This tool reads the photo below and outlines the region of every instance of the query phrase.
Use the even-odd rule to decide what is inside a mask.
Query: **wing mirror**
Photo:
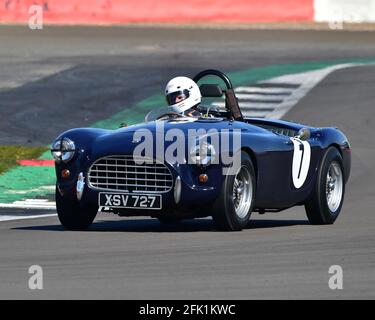
[[[298,132],[296,136],[294,137],[299,139],[301,139],[299,140],[305,141],[309,139],[311,135],[311,133],[309,129],[307,128],[301,128]]]

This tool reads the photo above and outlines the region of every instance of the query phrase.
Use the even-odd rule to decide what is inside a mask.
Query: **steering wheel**
[[[170,118],[174,118],[185,117],[185,116],[181,114],[176,112],[170,111],[171,112],[167,112],[158,116],[156,120],[162,119],[163,118],[167,116]]]

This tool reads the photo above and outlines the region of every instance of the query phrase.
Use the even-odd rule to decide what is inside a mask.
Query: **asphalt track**
[[[261,216],[255,213],[248,229],[238,233],[215,232],[209,219],[189,221],[176,226],[166,227],[151,219],[119,219],[110,215],[100,215],[88,232],[65,232],[59,224],[56,217],[0,222],[0,299],[16,298],[27,299],[50,298],[177,299],[218,298],[225,299],[302,299],[375,298],[375,197],[374,190],[375,144],[373,136],[375,123],[374,92],[375,67],[366,66],[335,71],[314,88],[284,118],[319,126],[336,125],[347,134],[352,144],[353,166],[342,213],[337,222],[330,226],[312,226],[308,224],[302,206],[282,213]],[[232,71],[263,65],[375,56],[375,35],[367,32],[278,31],[109,28],[47,28],[40,32],[20,27],[12,28],[0,26],[0,143],[47,144],[58,133],[67,128],[85,125],[107,117],[124,107],[161,90],[170,77],[180,74],[191,74],[208,67]],[[39,291],[28,290],[28,267],[35,264],[42,265],[44,272],[44,289]],[[330,265],[342,265],[344,277],[344,289],[332,291],[328,286]],[[46,79],[43,74],[54,74]]]

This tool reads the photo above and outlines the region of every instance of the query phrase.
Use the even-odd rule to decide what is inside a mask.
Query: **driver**
[[[176,77],[171,79],[166,86],[165,93],[167,102],[170,107],[176,112],[183,115],[187,116],[196,117],[200,117],[201,113],[196,109],[200,103],[202,98],[200,90],[197,84],[191,79],[187,77]]]

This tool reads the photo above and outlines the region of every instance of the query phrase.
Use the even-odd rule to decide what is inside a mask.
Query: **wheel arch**
[[[330,147],[332,147],[336,148],[342,157],[343,157],[342,149],[340,145],[336,143],[332,143],[327,147],[327,151]]]
[[[256,157],[254,152],[251,148],[247,147],[242,147],[241,150],[242,151],[246,152],[250,157],[252,161],[254,168],[256,180],[257,183],[258,181],[258,166]]]
[[[345,148],[344,150],[343,147],[336,143],[331,143],[327,148],[327,150],[331,147],[335,148],[339,153],[341,155],[343,168],[344,179],[345,183],[349,180],[350,173],[351,169],[351,157],[350,153],[347,153]]]

